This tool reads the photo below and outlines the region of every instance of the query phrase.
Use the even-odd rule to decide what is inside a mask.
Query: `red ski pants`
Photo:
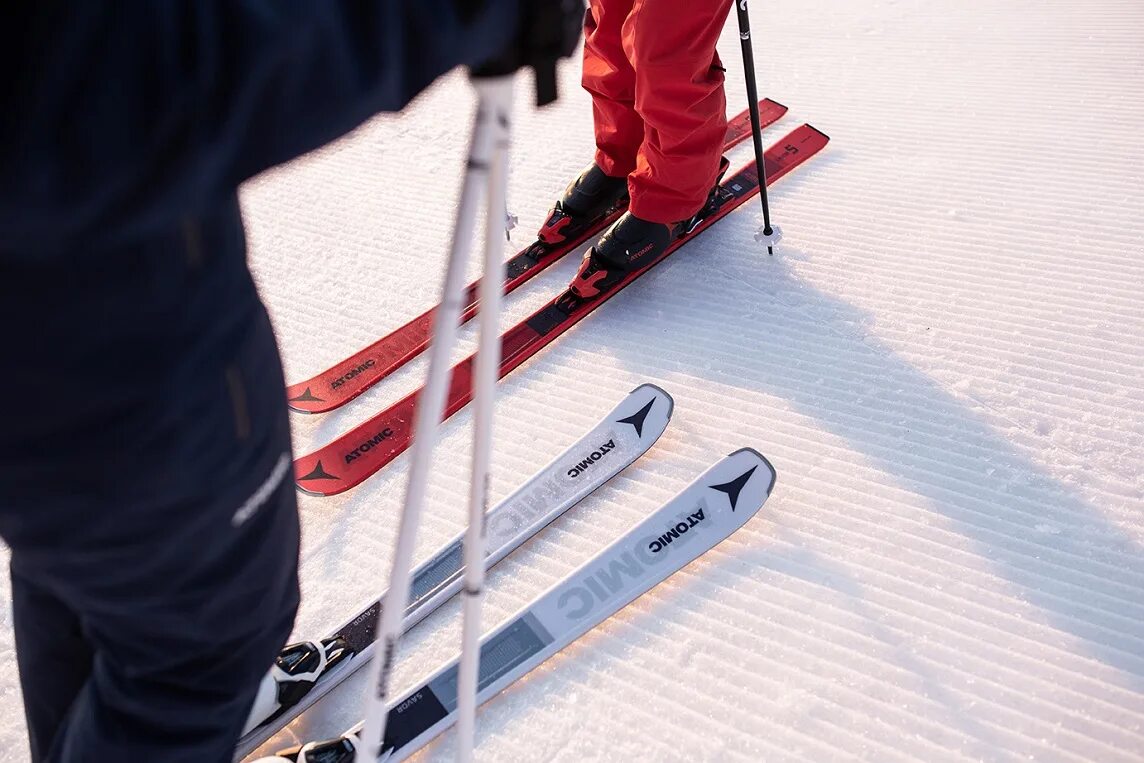
[[[730,8],[728,0],[591,0],[585,24],[583,85],[593,98],[597,164],[608,176],[628,176],[632,212],[641,219],[671,224],[689,217],[700,209],[715,181],[727,123],[723,71],[715,47]]]

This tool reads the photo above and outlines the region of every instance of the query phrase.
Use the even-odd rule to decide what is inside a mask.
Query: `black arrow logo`
[[[290,402],[324,402],[324,400],[313,395],[310,387],[307,387],[302,394],[289,399]]]
[[[319,460],[313,470],[309,473],[303,476],[297,478],[298,481],[322,479],[333,480],[340,480],[340,478],[334,475],[327,473],[324,469],[321,461]]]
[[[723,484],[710,486],[714,489],[726,493],[730,501],[732,511],[735,511],[740,494],[743,488],[749,480],[757,468],[757,465],[737,478],[729,482]]]
[[[637,437],[642,437],[642,429],[647,416],[656,401],[655,398],[646,404],[641,410],[629,417],[619,420],[619,423],[626,423],[632,425],[635,429],[637,433]]]

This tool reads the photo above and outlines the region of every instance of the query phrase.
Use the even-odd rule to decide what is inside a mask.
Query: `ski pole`
[[[442,300],[435,317],[426,385],[419,398],[415,416],[411,466],[390,576],[390,584],[386,604],[382,609],[377,636],[378,647],[370,666],[371,695],[367,698],[364,724],[357,756],[362,761],[376,761],[382,752],[388,710],[389,684],[409,595],[410,575],[416,536],[424,503],[431,457],[444,408],[450,373],[450,355],[454,345],[463,304],[464,277],[474,234],[477,209],[482,190],[489,178],[489,167],[500,124],[507,130],[507,117],[511,104],[512,76],[473,79],[478,96],[478,105],[444,282]],[[502,192],[496,225],[490,215],[489,224],[496,229],[498,241],[504,222],[504,198]],[[482,305],[482,328],[489,321],[495,328],[500,316],[483,316],[488,310]],[[482,281],[482,301],[491,287],[483,286],[491,277],[487,271]],[[499,347],[499,338],[494,327],[491,341]],[[499,270],[490,275],[499,287]],[[482,331],[482,346],[488,340]]]
[[[489,95],[494,109],[494,140],[492,161],[489,168],[483,272],[479,288],[479,344],[475,367],[473,455],[468,526],[463,544],[464,584],[464,607],[461,654],[458,677],[458,761],[469,763],[473,758],[480,654],[481,614],[486,563],[486,520],[495,393],[501,356],[499,327],[505,270],[504,243],[500,229],[506,224],[506,202],[513,77],[501,77],[474,80]]]
[[[753,140],[760,189],[759,196],[762,204],[764,227],[754,238],[761,243],[765,243],[769,254],[773,254],[773,248],[781,238],[781,230],[771,224],[759,111],[756,79],[753,55],[748,7],[748,0],[734,0],[736,6],[739,28]]]

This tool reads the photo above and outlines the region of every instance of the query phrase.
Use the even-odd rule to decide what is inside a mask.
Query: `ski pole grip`
[[[558,60],[571,56],[580,38],[585,10],[583,0],[521,0],[521,16],[516,36],[506,49],[496,57],[471,68],[471,76],[475,78],[508,76],[525,67],[532,68],[535,74],[536,102],[538,107],[554,102],[558,98],[556,67]]]

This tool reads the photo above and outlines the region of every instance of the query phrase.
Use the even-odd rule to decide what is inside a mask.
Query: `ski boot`
[[[628,273],[654,264],[674,241],[695,229],[717,205],[721,179],[729,166],[729,161],[723,156],[715,184],[702,208],[691,218],[671,224],[657,223],[644,220],[627,211],[603,235],[597,244],[586,253],[579,270],[569,287],[570,294],[582,300],[594,297],[610,289],[622,280]]]
[[[355,763],[361,743],[356,735],[348,735],[336,739],[319,742],[314,742],[280,751],[273,756],[259,759],[253,763]],[[386,750],[377,760],[383,761],[392,756]]]
[[[281,651],[270,671],[265,675],[260,685],[243,730],[243,735],[277,716],[300,701],[326,672],[350,655],[348,645],[339,637],[318,642],[308,641],[286,645]]]
[[[538,234],[539,242],[549,246],[557,245],[576,238],[588,229],[628,202],[627,177],[609,177],[594,163],[568,186],[562,198],[558,201]]]

